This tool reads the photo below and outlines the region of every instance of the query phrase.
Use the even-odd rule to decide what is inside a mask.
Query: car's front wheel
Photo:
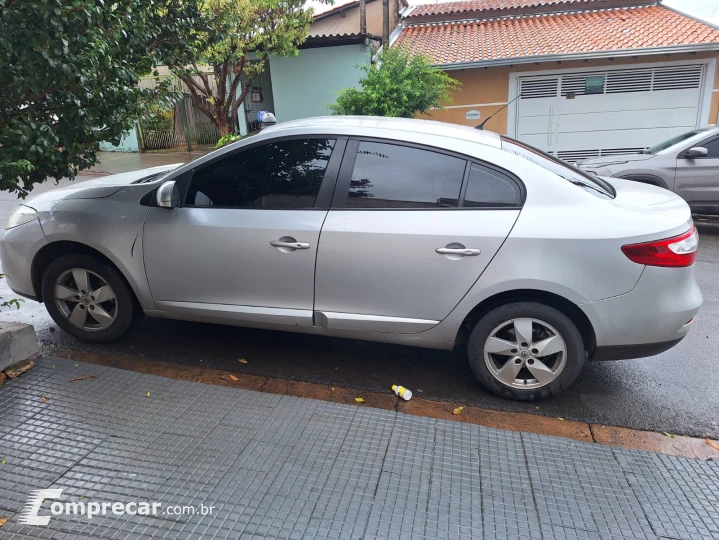
[[[535,302],[518,302],[498,307],[483,316],[476,324],[471,332],[468,344],[468,356],[471,368],[481,384],[495,394],[512,399],[529,401],[556,395],[574,382],[582,367],[586,356],[582,336],[575,324],[565,315],[555,308]]]
[[[119,339],[130,329],[138,314],[138,307],[130,287],[114,268],[104,262],[84,254],[72,254],[58,258],[50,264],[43,275],[42,284],[42,296],[48,312],[61,329],[83,341],[96,342],[109,342]]]

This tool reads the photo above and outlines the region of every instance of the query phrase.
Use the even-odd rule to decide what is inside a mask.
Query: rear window
[[[552,156],[532,147],[508,137],[502,136],[502,149],[517,155],[534,163],[587,191],[604,198],[614,198],[616,194],[613,188],[610,184],[598,177],[588,174],[573,166]]]

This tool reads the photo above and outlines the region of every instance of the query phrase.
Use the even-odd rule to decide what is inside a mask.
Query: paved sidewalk
[[[629,538],[719,539],[719,463],[620,449],[531,434],[523,434],[369,408],[199,384],[54,358],[43,358],[35,369],[0,389],[0,514],[10,519],[0,530],[0,538],[88,539],[311,538],[361,539],[486,538],[600,539]],[[214,505],[213,516],[74,516],[52,516],[48,527],[21,525],[17,520],[32,489],[62,488],[60,502],[157,501],[167,505]],[[39,515],[50,515],[50,500],[44,501]],[[87,375],[97,378],[68,382],[72,378]]]

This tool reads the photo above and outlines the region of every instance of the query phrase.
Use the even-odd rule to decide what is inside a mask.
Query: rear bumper
[[[670,349],[682,341],[683,337],[677,339],[665,342],[636,345],[626,345],[597,347],[593,355],[589,357],[589,360],[594,361],[619,360],[626,359],[641,358],[653,356],[660,354]]]
[[[579,305],[589,319],[595,332],[597,354],[601,356],[619,358],[641,357],[662,352],[686,336],[692,326],[691,322],[701,307],[702,296],[694,277],[694,266],[684,268],[646,267],[634,289],[628,293],[603,300]],[[650,354],[645,350],[656,351]]]

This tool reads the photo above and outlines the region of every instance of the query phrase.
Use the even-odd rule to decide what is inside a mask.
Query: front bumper
[[[15,293],[29,298],[36,299],[37,295],[32,282],[31,267],[35,256],[40,249],[48,243],[38,220],[34,220],[17,227],[4,231],[0,237],[0,258],[3,272],[8,285]]]
[[[596,351],[589,357],[596,359],[636,358],[658,354],[672,347],[687,335],[702,304],[702,296],[694,277],[694,266],[683,268],[664,268],[647,266],[634,289],[626,294],[579,306],[588,317],[595,331]]]

